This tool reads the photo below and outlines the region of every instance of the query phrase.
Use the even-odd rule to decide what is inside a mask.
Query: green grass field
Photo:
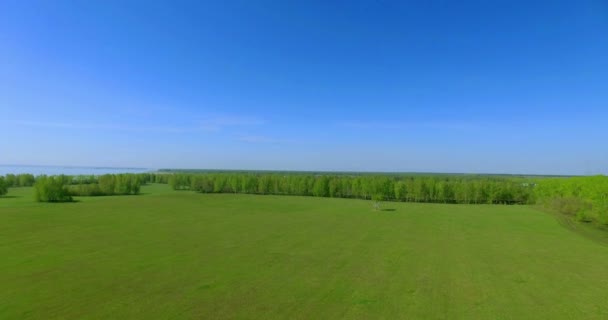
[[[373,211],[370,201],[322,198],[218,194],[210,195],[171,191],[166,185],[153,185],[142,188],[143,195],[89,198],[78,198],[79,202],[59,204],[34,203],[29,188],[11,189],[7,198],[0,198],[0,319],[273,319],[587,319],[608,319],[608,247],[565,228],[550,215],[525,206],[452,205],[401,203],[384,203],[385,211]]]

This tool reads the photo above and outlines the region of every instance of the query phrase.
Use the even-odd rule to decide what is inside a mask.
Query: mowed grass
[[[164,184],[143,187],[144,195],[91,198],[80,198],[77,203],[43,204],[31,202],[31,188],[11,189],[8,198],[0,198],[0,319],[342,319],[608,319],[608,247],[567,230],[549,215],[524,206],[506,206],[387,203],[382,207],[395,211],[373,211],[370,201],[320,198],[218,194],[212,195],[170,191]]]

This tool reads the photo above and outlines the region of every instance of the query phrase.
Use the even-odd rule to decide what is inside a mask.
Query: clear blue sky
[[[194,168],[470,172],[584,174],[608,172],[608,1],[593,1],[279,1],[136,1],[9,1],[0,1],[0,164],[124,166]]]

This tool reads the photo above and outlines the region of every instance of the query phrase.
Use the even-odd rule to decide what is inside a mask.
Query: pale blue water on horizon
[[[62,174],[67,175],[95,175],[108,174],[131,173],[140,173],[156,171],[155,169],[143,168],[127,168],[105,167],[90,167],[68,166],[44,166],[10,165],[0,165],[0,176],[8,174],[16,174],[29,173],[36,176],[41,175],[58,175]]]

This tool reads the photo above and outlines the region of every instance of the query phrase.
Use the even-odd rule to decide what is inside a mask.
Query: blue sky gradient
[[[404,171],[566,174],[608,174],[608,2],[604,1],[367,1],[163,1],[76,1],[0,1],[0,164],[72,165],[191,168],[313,170]]]

